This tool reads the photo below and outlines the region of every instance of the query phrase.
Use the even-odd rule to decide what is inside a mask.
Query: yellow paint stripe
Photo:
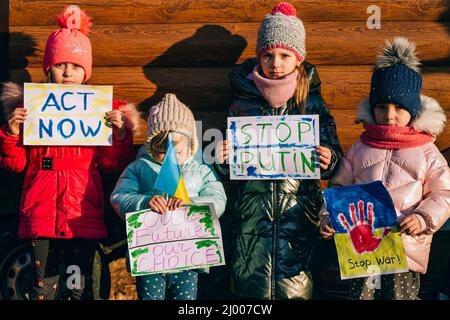
[[[181,176],[175,193],[174,196],[185,201],[188,205],[190,203],[190,199],[184,183],[183,177]]]
[[[28,137],[34,129],[34,127],[35,127],[33,123],[30,123],[27,128],[26,133],[25,131],[25,136]]]

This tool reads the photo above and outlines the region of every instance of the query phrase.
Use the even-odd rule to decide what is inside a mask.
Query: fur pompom
[[[419,114],[413,123],[413,127],[418,130],[421,130],[427,132],[435,137],[439,136],[444,130],[446,125],[447,120],[445,112],[440,105],[434,98],[422,95],[421,98],[421,110]]]
[[[58,25],[62,28],[73,29],[78,30],[86,35],[90,32],[90,27],[92,26],[91,17],[88,16],[85,11],[80,9],[77,5],[72,5],[65,8],[63,12],[56,17]]]
[[[119,106],[119,110],[124,113],[126,126],[128,128],[132,131],[134,136],[138,136],[143,134],[142,129],[142,127],[140,123],[140,120],[142,117],[140,113],[137,109],[135,104],[134,104],[128,103],[130,104],[120,104]]]
[[[409,68],[419,73],[420,71],[420,62],[416,55],[415,51],[416,47],[415,43],[409,42],[407,38],[401,37],[395,37],[392,42],[386,40],[385,45],[383,52],[379,55],[376,68],[382,68],[392,66],[396,64],[404,64]]]
[[[0,100],[3,107],[3,113],[7,119],[13,112],[17,105],[23,103],[23,87],[13,82],[4,82],[1,92]]]
[[[281,13],[288,16],[295,16],[297,15],[295,7],[290,3],[288,2],[282,2],[278,4],[272,9],[272,10],[271,14],[273,15],[279,12],[280,13]]]

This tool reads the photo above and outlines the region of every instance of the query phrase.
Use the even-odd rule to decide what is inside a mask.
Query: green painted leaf
[[[142,224],[143,223],[138,221],[138,220],[141,214],[145,212],[146,211],[141,211],[136,213],[132,215],[130,215],[127,219],[128,225],[133,228],[135,229],[139,228]]]
[[[131,245],[133,238],[134,233],[133,230],[130,230],[127,235],[128,243],[130,245]]]
[[[204,205],[202,206],[191,206],[187,215],[188,218],[197,213],[205,216],[199,220],[204,226],[206,231],[210,233],[211,235],[216,236],[214,225],[211,212],[210,211],[209,206]]]
[[[194,244],[196,244],[197,249],[209,247],[214,245],[215,246],[218,248],[218,246],[217,241],[213,240],[200,240],[202,241],[198,241]]]
[[[142,249],[138,249],[131,252],[132,257],[135,258],[136,258],[141,255],[149,252],[149,249],[148,248],[144,248]]]

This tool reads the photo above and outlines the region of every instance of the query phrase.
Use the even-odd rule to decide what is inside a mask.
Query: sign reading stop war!
[[[395,208],[389,193],[380,181],[375,181],[370,183],[327,189],[323,191],[323,195],[331,226],[336,231],[334,238],[336,245],[341,275],[341,279],[346,279],[362,277],[368,277],[376,275],[407,272],[408,268],[402,238],[399,231],[398,222]]]
[[[193,205],[191,206],[183,206],[176,210],[161,214],[148,210],[134,212],[126,214],[127,233],[130,263],[132,276],[136,276],[157,273],[163,273],[221,265],[225,265],[220,225],[212,205]]]
[[[230,157],[230,179],[241,180],[266,179],[283,179],[287,178],[300,179],[320,179],[320,164],[316,159],[316,147],[319,143],[319,122],[318,115],[290,115],[287,116],[228,117],[227,139],[231,141],[232,149]]]
[[[112,86],[101,86],[36,83],[24,83],[24,106],[27,110],[27,119],[24,124],[24,145],[87,145],[108,146],[112,145],[112,129],[105,119],[105,113],[112,110]]]

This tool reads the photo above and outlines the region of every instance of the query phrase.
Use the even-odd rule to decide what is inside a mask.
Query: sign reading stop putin
[[[320,163],[317,158],[316,148],[319,144],[319,122],[318,115],[289,115],[285,116],[230,117],[228,117],[227,139],[231,142],[232,148],[230,159],[230,179],[243,180],[270,179],[320,179]]]

